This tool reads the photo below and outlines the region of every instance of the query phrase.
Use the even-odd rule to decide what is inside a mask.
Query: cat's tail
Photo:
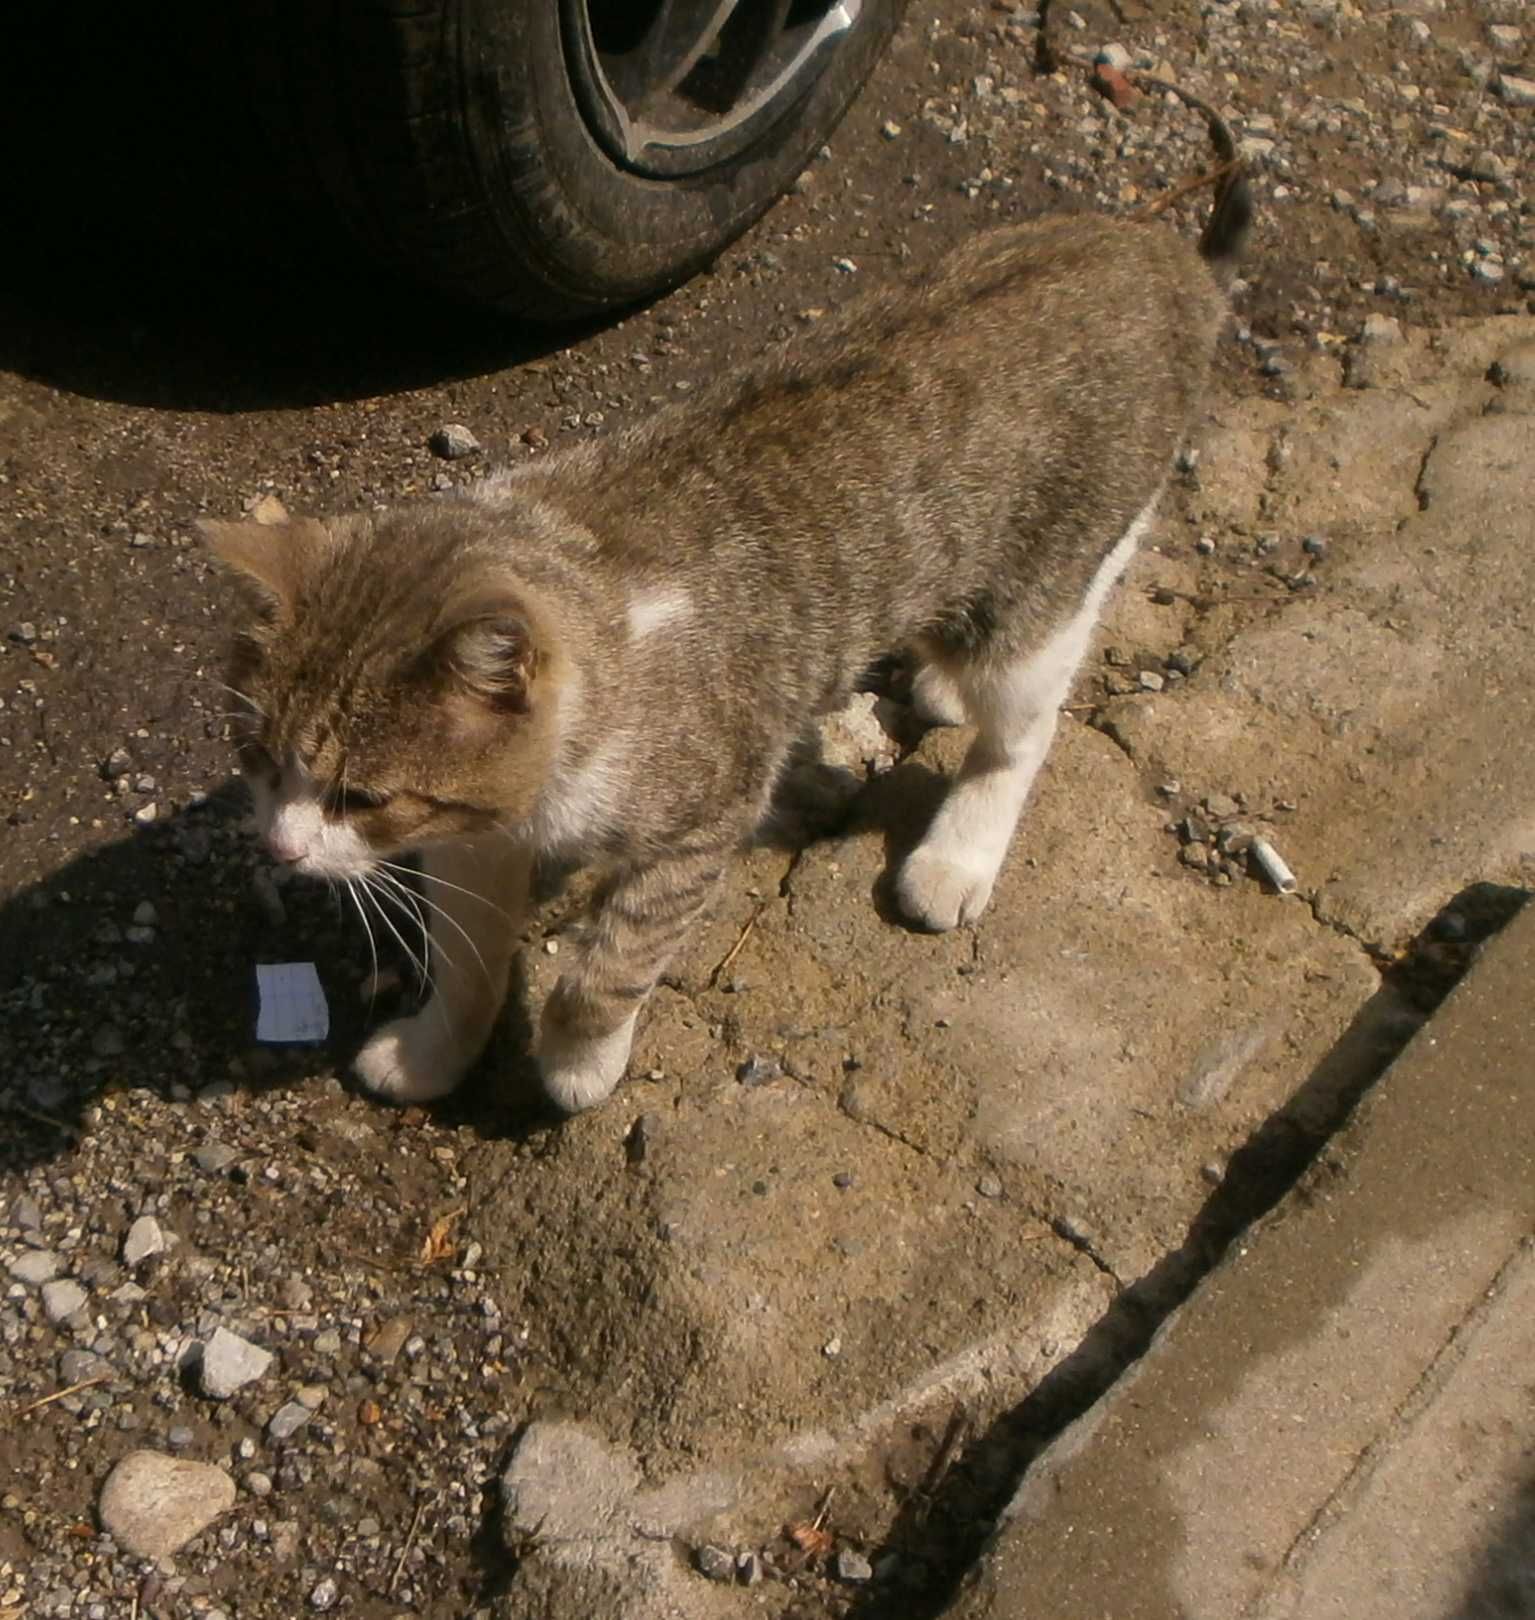
[[[1238,160],[1232,159],[1218,182],[1212,211],[1200,238],[1198,250],[1223,285],[1230,280],[1246,246],[1253,218],[1253,204],[1250,186]]]

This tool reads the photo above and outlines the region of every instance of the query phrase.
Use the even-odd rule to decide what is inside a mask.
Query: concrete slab
[[[1147,1355],[1035,1463],[973,1582],[948,1612],[957,1620],[1106,1616],[1125,1620],[1252,1616],[1256,1620],[1439,1620],[1535,1614],[1535,1092],[1534,909],[1509,925],[1291,1194],[1164,1326]]]

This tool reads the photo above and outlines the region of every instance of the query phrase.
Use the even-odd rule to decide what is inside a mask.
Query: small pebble
[[[851,1188],[854,1184],[854,1175],[848,1171],[839,1171],[832,1177],[833,1185],[839,1189],[844,1190]]]
[[[754,1055],[737,1067],[736,1080],[749,1087],[757,1087],[768,1083],[782,1075],[783,1071],[780,1061],[772,1056]]]
[[[457,460],[473,454],[481,448],[478,439],[469,428],[461,424],[453,423],[444,426],[432,434],[429,440],[429,447],[434,454],[445,460]]]
[[[167,1432],[167,1442],[173,1450],[184,1451],[194,1445],[196,1438],[195,1431],[188,1425],[173,1425]]]
[[[221,1326],[216,1329],[204,1348],[199,1377],[203,1393],[212,1399],[222,1400],[265,1375],[273,1361],[273,1354]]]
[[[250,1495],[259,1499],[269,1496],[273,1489],[273,1481],[267,1473],[260,1471],[252,1471],[246,1475],[243,1481],[244,1486]]]
[[[154,1255],[164,1252],[167,1246],[165,1235],[158,1222],[153,1216],[145,1215],[136,1219],[130,1227],[123,1243],[122,1258],[126,1264],[133,1266]]]
[[[861,1553],[849,1547],[843,1547],[838,1550],[836,1561],[836,1570],[838,1578],[845,1582],[856,1584],[866,1583],[873,1578],[873,1569],[869,1560]]]
[[[36,1249],[26,1251],[9,1262],[8,1271],[17,1281],[35,1287],[50,1283],[59,1273],[62,1268],[62,1262],[57,1254],[49,1250]]]
[[[85,1289],[71,1279],[62,1278],[44,1283],[41,1293],[44,1310],[50,1321],[56,1323],[63,1321],[85,1307],[88,1302],[88,1295]]]
[[[710,1580],[725,1582],[733,1582],[736,1574],[736,1561],[731,1551],[706,1543],[695,1551],[695,1561],[697,1569]]]
[[[308,1423],[313,1415],[312,1409],[295,1400],[286,1403],[277,1410],[268,1422],[267,1431],[269,1438],[276,1441],[283,1441],[289,1439]]]
[[[995,1200],[1001,1198],[1003,1193],[1003,1187],[999,1178],[993,1174],[988,1173],[981,1176],[976,1183],[976,1190],[982,1197]]]
[[[329,1611],[338,1602],[339,1592],[336,1580],[326,1576],[314,1586],[309,1595],[309,1606],[319,1612]]]

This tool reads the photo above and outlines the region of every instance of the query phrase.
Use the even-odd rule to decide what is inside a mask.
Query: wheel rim
[[[572,84],[591,132],[614,159],[638,173],[672,178],[700,172],[739,154],[795,109],[858,26],[867,0],[561,0],[566,56]]]

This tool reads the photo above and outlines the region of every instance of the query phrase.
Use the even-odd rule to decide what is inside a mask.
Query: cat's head
[[[514,827],[530,813],[552,752],[555,669],[540,614],[518,582],[476,547],[463,506],[322,521],[208,522],[201,527],[210,550],[245,585],[251,617],[235,643],[227,680],[239,763],[253,795],[259,833],[273,857],[308,875],[345,879],[365,874],[377,860],[432,842]]]

